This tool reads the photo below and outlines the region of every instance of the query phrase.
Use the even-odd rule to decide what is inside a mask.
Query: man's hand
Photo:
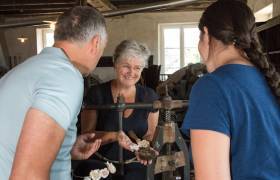
[[[77,160],[82,160],[87,159],[98,150],[101,144],[101,139],[98,139],[94,140],[95,133],[87,133],[85,134],[83,134],[77,137],[76,141],[73,146],[71,152],[72,159]]]

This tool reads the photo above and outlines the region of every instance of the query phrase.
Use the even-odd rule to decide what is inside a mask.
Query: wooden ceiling
[[[179,0],[118,0],[0,0],[0,18],[17,17],[30,17],[47,15],[48,16],[55,16],[62,13],[66,10],[74,6],[79,5],[86,5],[95,7],[102,12],[110,12],[124,10],[129,9],[133,9],[141,7],[147,7],[155,5],[158,5],[166,3],[175,2]],[[160,11],[199,11],[204,9],[211,3],[216,0],[188,0],[191,2],[184,5],[180,5],[175,7],[156,9],[156,8],[152,10],[150,9],[145,12]]]
[[[111,17],[130,14],[140,12],[158,12],[181,11],[202,11],[213,2],[217,0],[0,0],[0,30],[3,28],[11,28],[27,26],[42,25],[47,25],[50,23],[55,21],[58,15],[71,8],[78,5],[91,6],[97,8],[106,17]]]

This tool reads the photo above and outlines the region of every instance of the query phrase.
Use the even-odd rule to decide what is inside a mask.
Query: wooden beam
[[[71,2],[71,1],[69,2],[54,2],[44,3],[40,2],[36,3],[22,3],[6,4],[1,4],[0,2],[0,7],[16,7],[21,6],[19,7],[28,6],[53,6],[51,5],[55,6],[64,5],[72,6],[78,3],[74,2]]]
[[[117,9],[116,7],[107,0],[87,0],[87,3],[96,8],[100,11],[102,12],[103,11],[108,11]]]
[[[269,20],[265,23],[264,24],[259,26],[256,28],[257,32],[260,32],[268,29],[280,24],[280,15],[278,16],[277,16]]]

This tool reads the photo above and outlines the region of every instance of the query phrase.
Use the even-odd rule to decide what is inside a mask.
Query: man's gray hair
[[[57,21],[55,30],[54,35],[54,40],[57,41],[65,40],[75,42],[84,43],[82,42],[87,42],[93,37],[96,35],[99,35],[101,39],[101,44],[105,44],[107,40],[107,36],[106,29],[105,20],[102,14],[97,10],[91,7],[85,6],[77,6],[67,11],[60,16],[59,17]]]
[[[113,56],[114,62],[114,64],[118,64],[122,59],[129,58],[133,57],[138,59],[142,61],[142,65],[145,66],[147,60],[151,54],[149,49],[148,48],[145,44],[139,43],[134,40],[123,40],[116,48]]]

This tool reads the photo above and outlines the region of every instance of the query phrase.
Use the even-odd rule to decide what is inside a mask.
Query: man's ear
[[[96,54],[98,51],[99,50],[101,41],[100,40],[100,36],[99,35],[95,35],[90,41],[90,50],[91,54]]]

